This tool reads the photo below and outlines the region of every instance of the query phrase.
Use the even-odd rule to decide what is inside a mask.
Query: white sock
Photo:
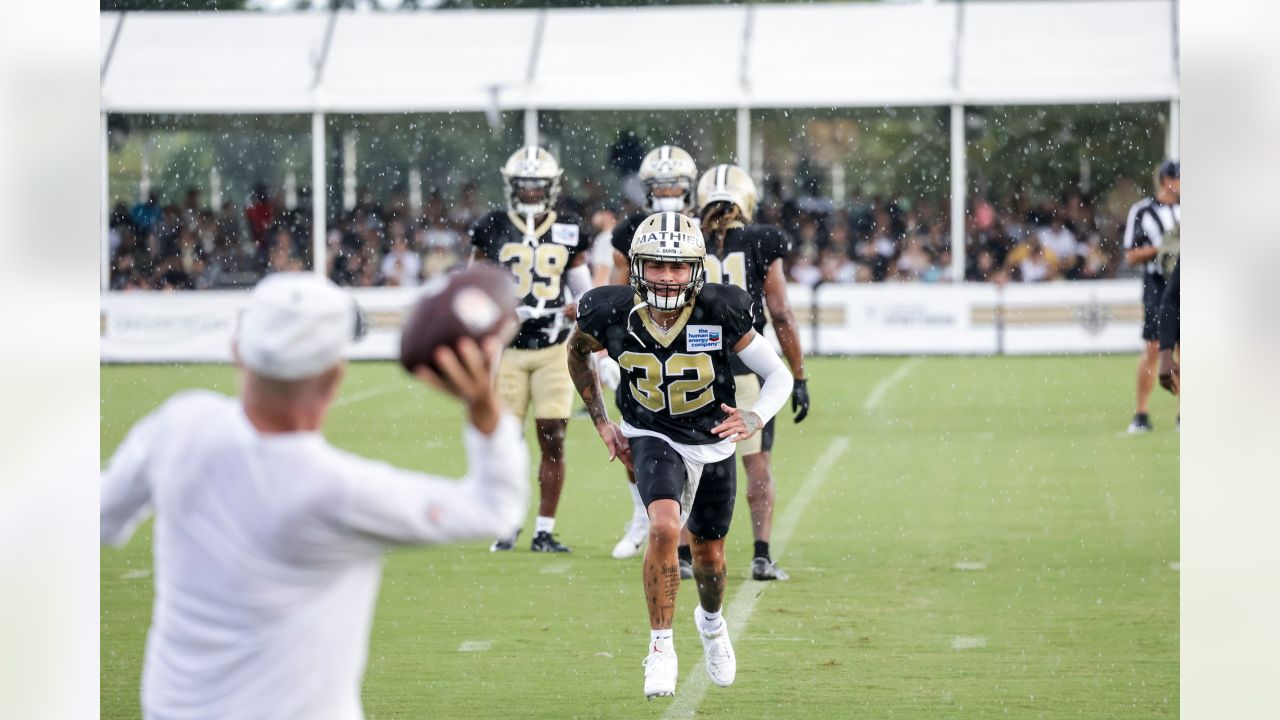
[[[709,632],[717,630],[722,625],[722,615],[721,611],[710,613],[699,606],[699,629]]]
[[[673,629],[662,629],[660,630],[651,630],[651,645],[658,645],[664,649],[673,646]]]
[[[551,517],[538,516],[536,520],[535,533],[551,533],[553,530],[555,522],[555,518]]]
[[[629,488],[633,502],[633,518],[647,520],[648,516],[647,511],[637,487],[635,483],[628,483]]]

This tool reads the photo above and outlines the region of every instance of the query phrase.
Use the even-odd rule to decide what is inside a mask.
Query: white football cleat
[[[650,647],[650,652],[643,662],[645,669],[645,678],[644,689],[646,698],[650,699],[662,696],[673,696],[675,689],[678,672],[678,663],[673,644],[668,642],[651,642]]]
[[[722,616],[718,629],[709,633],[703,630],[705,623],[705,613],[699,604],[695,610],[695,620],[704,649],[707,671],[713,683],[724,688],[733,684],[736,676],[736,656],[732,647],[726,623]]]
[[[649,530],[648,517],[635,517],[628,525],[623,537],[615,546],[612,552],[612,557],[616,559],[625,559],[637,556],[647,538]]]

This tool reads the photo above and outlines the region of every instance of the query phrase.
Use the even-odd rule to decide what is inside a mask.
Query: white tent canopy
[[[107,112],[232,113],[442,111],[448,110],[745,108],[1122,102],[1172,100],[1178,97],[1175,14],[1173,0],[1073,0],[1023,3],[989,0],[959,3],[700,6],[519,11],[434,11],[411,13],[102,13],[102,108]]]
[[[106,113],[311,113],[315,258],[325,253],[325,114],[525,110],[526,142],[537,142],[537,110],[738,109],[736,162],[750,168],[750,109],[950,105],[952,279],[963,280],[965,184],[964,106],[1171,101],[1169,152],[1177,155],[1178,95],[1176,0],[987,0],[974,2],[860,3],[367,13],[101,13],[101,98],[104,169],[106,165]],[[104,228],[101,284],[107,289],[109,272]]]
[[[950,3],[935,4],[789,5],[760,6],[753,19],[752,48],[747,61],[751,104],[756,107],[822,107],[931,105],[949,105],[955,97],[954,81],[956,6]]]
[[[1156,101],[1177,99],[1178,95],[1174,6],[1169,2],[1145,0],[1080,0],[1073,2],[1020,3],[1008,2],[967,3],[961,39],[960,100],[965,104],[1030,104]]]

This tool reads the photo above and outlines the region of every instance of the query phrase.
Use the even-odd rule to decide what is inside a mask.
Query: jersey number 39
[[[618,359],[619,364],[633,379],[630,390],[634,398],[645,408],[656,413],[668,408],[671,416],[678,416],[695,411],[711,403],[715,397],[711,387],[715,374],[712,358],[705,354],[674,354],[663,364],[656,355],[645,353],[625,352]]]
[[[567,265],[570,251],[565,246],[548,243],[531,247],[525,244],[507,243],[500,248],[499,261],[505,263],[514,260],[509,267],[518,282],[517,293],[518,297],[524,297],[532,293],[536,300],[555,300],[561,298],[561,276]]]

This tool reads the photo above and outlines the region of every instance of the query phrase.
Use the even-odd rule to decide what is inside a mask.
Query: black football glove
[[[791,408],[795,413],[794,422],[799,423],[806,418],[810,407],[810,400],[807,385],[807,380],[804,379],[794,380]]]

